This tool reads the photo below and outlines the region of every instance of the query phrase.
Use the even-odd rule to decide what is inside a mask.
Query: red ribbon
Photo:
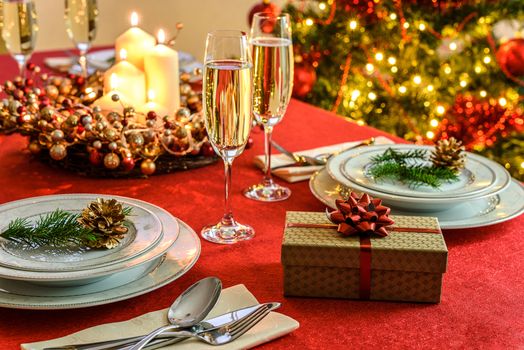
[[[344,236],[359,235],[360,241],[360,265],[359,269],[360,275],[359,293],[360,299],[369,300],[371,291],[371,283],[372,247],[370,235],[377,234],[381,237],[386,237],[388,233],[385,227],[393,224],[394,222],[389,216],[390,208],[381,205],[381,199],[374,199],[365,193],[359,198],[353,191],[346,201],[340,200],[336,200],[336,206],[338,210],[328,213],[329,218],[334,224],[316,224],[288,223],[285,227],[306,228],[324,228],[335,229]],[[415,228],[397,227],[388,227],[390,231],[403,232],[441,233],[440,229]]]

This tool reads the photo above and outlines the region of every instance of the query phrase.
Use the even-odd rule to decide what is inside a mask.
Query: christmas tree
[[[291,1],[283,10],[291,15],[294,25],[295,69],[295,96],[319,106],[350,118],[359,124],[367,124],[422,144],[452,137],[462,141],[467,150],[483,154],[501,163],[517,178],[524,180],[524,117],[522,93],[524,89],[524,39],[520,38],[524,20],[524,2],[520,0],[510,1],[466,1],[424,0],[420,1],[348,0],[326,0],[322,1]]]

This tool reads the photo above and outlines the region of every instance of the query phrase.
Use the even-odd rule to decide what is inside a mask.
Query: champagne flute
[[[252,186],[244,190],[244,195],[249,198],[261,201],[273,202],[288,199],[291,193],[290,189],[279,185],[274,182],[271,175],[271,137],[274,126],[280,122],[284,115],[291,97],[293,82],[293,52],[290,21],[289,14],[276,15],[265,13],[256,13],[253,18],[250,42],[252,46],[254,66],[253,71],[253,111],[257,122],[263,125],[265,136],[265,175],[261,183]]]
[[[97,0],[65,0],[65,18],[66,30],[69,37],[75,44],[76,47],[79,51],[79,63],[84,77],[87,77],[87,59],[86,55],[91,46],[91,43],[94,39],[96,35],[97,20],[98,14]]]
[[[231,185],[231,171],[233,160],[242,153],[248,140],[252,122],[251,106],[252,94],[251,70],[252,66],[247,37],[245,33],[240,31],[224,31],[220,30],[207,34],[203,84],[203,99],[205,123],[210,143],[215,151],[224,160],[225,174],[225,207],[224,214],[220,222],[214,225],[205,226],[201,232],[202,237],[211,242],[226,244],[230,244],[253,238],[254,234],[253,228],[247,225],[242,225],[234,220],[230,203]]]
[[[26,64],[30,57],[35,47],[38,29],[36,12],[33,0],[3,0],[2,15],[2,28],[1,33],[7,49],[16,61],[18,65],[20,76],[24,77]]]

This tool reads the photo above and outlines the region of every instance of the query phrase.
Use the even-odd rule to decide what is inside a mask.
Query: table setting
[[[488,346],[518,347],[523,338],[507,324],[521,318],[520,258],[515,254],[523,245],[524,188],[502,164],[465,149],[462,141],[451,136],[428,144],[411,144],[397,136],[346,119],[292,98],[296,60],[293,43],[295,26],[290,14],[266,11],[250,14],[250,33],[239,30],[213,30],[207,34],[203,59],[175,49],[184,25],[176,22],[171,34],[162,28],[154,36],[139,27],[139,12],[130,14],[131,27],[115,38],[114,47],[92,48],[99,12],[96,1],[65,1],[64,19],[74,50],[34,53],[38,28],[34,0],[6,0],[0,8],[4,21],[1,30],[10,55],[1,56],[0,144],[0,305],[4,321],[0,329],[0,348],[33,350],[48,349],[248,349],[260,349],[358,348],[476,347],[483,339]],[[11,17],[23,18],[31,35],[17,38]]]

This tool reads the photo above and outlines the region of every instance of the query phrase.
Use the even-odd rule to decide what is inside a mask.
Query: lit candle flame
[[[165,33],[163,29],[160,29],[158,32],[157,36],[157,40],[159,44],[163,44],[165,41]]]
[[[156,96],[154,90],[149,90],[147,94],[148,98],[148,102],[153,102]]]
[[[133,11],[130,18],[131,25],[132,27],[136,27],[138,24],[138,14],[134,11]]]
[[[110,89],[112,90],[116,90],[118,86],[118,76],[114,73],[112,73],[110,77]]]
[[[120,60],[126,60],[127,58],[127,51],[125,49],[121,49],[119,53]]]

